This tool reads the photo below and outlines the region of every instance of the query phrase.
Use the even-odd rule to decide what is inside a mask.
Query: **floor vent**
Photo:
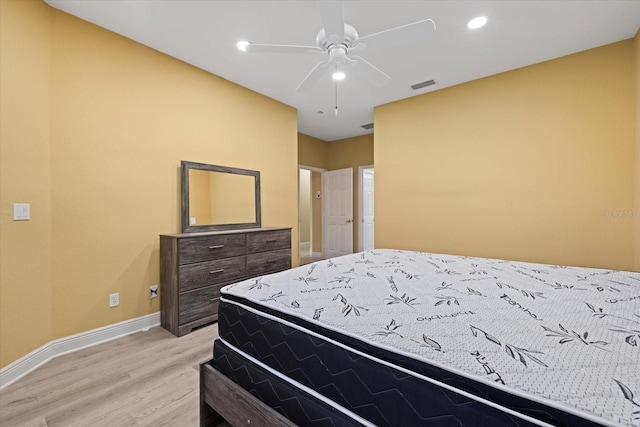
[[[429,86],[436,84],[434,80],[429,80],[427,81],[426,81],[412,85],[411,84],[411,88],[414,90],[416,90]]]
[[[374,125],[373,123],[368,123],[370,124],[361,125],[362,128],[366,130],[368,130],[373,129]]]

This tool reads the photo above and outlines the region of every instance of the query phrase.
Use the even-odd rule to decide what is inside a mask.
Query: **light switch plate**
[[[26,203],[14,203],[13,206],[14,214],[13,219],[17,221],[20,220],[30,220],[30,204]]]

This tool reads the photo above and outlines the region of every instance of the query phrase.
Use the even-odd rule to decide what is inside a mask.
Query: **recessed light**
[[[333,79],[338,81],[343,80],[346,76],[345,72],[337,71],[333,73],[332,77]]]
[[[477,29],[483,27],[487,22],[487,18],[483,16],[479,16],[469,21],[468,25],[467,25],[469,29]]]
[[[236,45],[238,49],[244,52],[246,52],[247,48],[250,44],[248,41],[239,41]]]

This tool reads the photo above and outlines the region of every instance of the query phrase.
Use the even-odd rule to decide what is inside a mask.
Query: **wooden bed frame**
[[[222,426],[229,425],[233,426],[270,427],[295,427],[296,425],[268,406],[222,374],[212,366],[211,361],[200,364],[200,426]]]

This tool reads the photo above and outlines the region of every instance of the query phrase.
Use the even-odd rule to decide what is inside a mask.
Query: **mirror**
[[[255,171],[193,162],[181,161],[182,189],[182,233],[261,227],[260,198],[260,172]]]

